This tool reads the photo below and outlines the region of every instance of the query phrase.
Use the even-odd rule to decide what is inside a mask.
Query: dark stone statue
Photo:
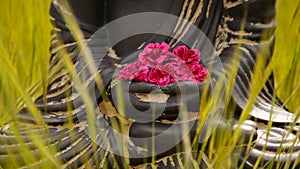
[[[239,128],[239,135],[240,139],[230,153],[232,162],[224,168],[253,168],[256,164],[260,167],[281,168],[288,164],[296,167],[300,149],[300,144],[297,134],[298,128],[287,127],[292,123],[300,122],[283,104],[275,93],[272,73],[254,101],[253,107],[247,116],[243,113],[250,99],[251,81],[254,77],[254,72],[257,60],[262,56],[265,62],[259,71],[263,74],[271,58],[275,41],[275,0],[132,0],[69,0],[73,13],[85,39],[92,45],[91,50],[93,55],[103,55],[97,68],[102,87],[97,86],[94,80],[87,80],[87,86],[93,89],[96,102],[95,106],[96,136],[92,137],[89,129],[86,104],[82,101],[79,90],[74,89],[73,75],[69,74],[63,62],[61,51],[67,51],[79,74],[85,71],[84,66],[78,66],[82,56],[78,49],[78,45],[63,16],[70,15],[59,2],[53,0],[51,4],[51,20],[55,28],[52,33],[51,60],[51,70],[58,72],[49,82],[46,96],[40,96],[35,102],[41,114],[47,129],[38,125],[36,120],[25,107],[19,114],[19,122],[20,132],[24,141],[32,151],[33,155],[39,158],[40,153],[24,131],[29,130],[40,132],[50,146],[57,150],[56,156],[66,168],[106,168],[140,167],[145,168],[189,168],[194,167],[207,168],[211,165],[207,159],[210,145],[215,146],[226,146],[226,135],[232,135]],[[158,101],[137,97],[141,94],[147,96],[155,90],[162,91],[167,95],[164,111],[149,122],[140,122],[145,116],[137,116],[125,106],[123,115],[114,98],[114,91],[119,91],[114,73],[118,70],[120,65],[130,61],[132,54],[147,44],[153,42],[164,42],[175,45],[186,44],[180,40],[186,38],[190,45],[198,47],[205,56],[205,43],[196,34],[187,39],[187,32],[192,28],[189,24],[193,25],[205,34],[209,42],[214,48],[214,53],[220,62],[221,67],[214,68],[210,73],[212,79],[222,77],[221,70],[225,78],[224,89],[231,83],[235,66],[238,59],[237,71],[230,97],[224,96],[222,113],[217,114],[217,120],[208,121],[213,124],[213,130],[208,126],[204,125],[199,132],[200,119],[191,113],[187,121],[178,121],[180,109],[183,105],[178,98],[181,92],[186,91],[187,95],[186,105],[196,106],[195,112],[199,111],[200,96],[205,94],[204,83],[195,86],[185,82],[171,84],[161,87],[149,83],[127,82],[128,90],[120,88],[123,93],[129,96],[129,101],[135,109],[143,111],[154,105],[160,105]],[[173,34],[165,35],[150,33],[146,33],[128,37],[113,45],[109,43],[114,34],[110,29],[96,37],[100,40],[95,45],[91,39],[96,31],[109,23],[125,16],[144,12],[153,12],[170,14],[186,21],[168,27]],[[8,124],[6,129],[1,129],[0,142],[0,165],[9,166],[6,162],[10,157],[4,150],[9,150],[19,162],[21,166],[25,164],[17,150],[16,138],[12,135]],[[120,139],[111,128],[125,127],[127,139],[123,139],[124,147],[120,147]],[[198,147],[187,151],[185,139],[177,141],[179,137],[188,138],[189,145],[196,138]],[[162,146],[175,145],[165,151],[157,154],[153,153],[159,149],[158,145]],[[167,135],[164,140],[147,139],[161,134]],[[216,139],[212,139],[210,135],[205,136],[211,130],[213,136],[223,143],[213,143]],[[207,95],[210,96],[218,89],[209,87]],[[124,31],[125,25],[114,29],[115,33]],[[122,150],[125,146],[129,157],[123,156]],[[190,129],[186,136],[183,129],[185,125]],[[271,127],[267,128],[269,120],[273,122]],[[190,92],[194,88],[200,95]],[[31,166],[39,166],[39,160]],[[162,21],[169,23],[167,18]],[[75,124],[70,128],[69,123]],[[154,24],[148,26],[156,28]],[[209,82],[215,84],[215,80]],[[116,92],[118,97],[122,97]]]

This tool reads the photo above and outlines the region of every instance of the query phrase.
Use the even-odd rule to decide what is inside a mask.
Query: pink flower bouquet
[[[167,43],[163,42],[161,43],[151,43],[147,45],[144,49],[139,55],[137,61],[129,64],[119,71],[118,75],[120,79],[125,80],[129,80],[139,82],[145,82],[153,84],[160,86],[164,86],[171,83],[181,82],[186,81],[190,81],[198,84],[199,83],[204,81],[208,73],[207,69],[199,63],[200,61],[200,51],[195,49],[189,49],[185,46],[179,46],[173,49],[172,53],[170,47]]]

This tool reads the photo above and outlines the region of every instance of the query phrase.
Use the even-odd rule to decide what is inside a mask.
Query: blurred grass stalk
[[[49,67],[49,60],[50,54],[49,50],[50,44],[50,32],[52,28],[49,14],[50,0],[42,1],[32,0],[20,1],[4,1],[0,0],[0,5],[0,56],[0,123],[5,122],[13,117],[19,109],[24,105],[25,95],[29,97],[35,97],[41,93],[41,89],[45,89],[47,82],[47,74]]]
[[[274,70],[275,81],[279,96],[285,101],[289,108],[293,113],[300,113],[299,99],[300,93],[300,18],[300,1],[295,1],[277,0],[277,18],[276,41],[274,54],[273,56],[275,61]]]
[[[0,66],[0,126],[2,127],[10,120],[14,121],[14,118],[20,108],[25,105],[28,106],[36,118],[40,118],[39,113],[33,105],[34,98],[45,91],[48,79],[49,59],[50,55],[49,50],[51,37],[50,32],[52,28],[49,14],[50,0],[42,1],[34,0],[20,1],[8,1],[0,0]],[[293,113],[300,113],[299,99],[300,93],[300,56],[300,32],[300,2],[295,1],[277,0],[277,22],[275,52],[271,67],[274,71],[276,86],[279,94]],[[235,148],[235,144],[238,139],[238,134],[233,133],[219,137],[213,135],[214,140],[217,147],[215,157],[211,155],[209,159],[213,166],[231,166],[230,161],[230,154],[223,151],[230,152]],[[47,159],[55,166],[59,165],[54,156],[55,151],[47,151],[44,147],[37,134],[31,134],[32,139],[44,156]],[[71,28],[80,47],[84,46],[82,37],[77,25],[73,22],[72,18],[65,17]],[[25,163],[29,164],[36,159],[31,155],[29,149],[25,146],[21,146]],[[253,100],[262,80],[258,77],[254,83],[257,84],[252,95]],[[89,66],[92,72],[96,72],[93,64],[89,62],[88,58],[90,57],[88,51],[84,51]],[[92,109],[90,112],[89,123],[93,123]],[[95,136],[95,128],[90,128],[92,135]],[[70,62],[66,60],[66,67],[71,67]],[[248,108],[244,113],[243,119],[247,116]],[[232,84],[226,89],[231,92]],[[84,95],[87,103],[89,101],[88,96]],[[82,84],[77,85],[84,91]],[[210,144],[212,150],[215,144]],[[16,133],[18,136],[18,130],[16,129]],[[258,62],[264,62],[262,59]],[[15,166],[18,166],[17,161]],[[12,162],[16,160],[12,159]]]
[[[44,125],[40,113],[34,104],[34,100],[37,96],[46,91],[46,87],[48,79],[47,74],[48,74],[50,53],[49,51],[52,26],[50,23],[49,9],[50,5],[50,0],[43,1],[33,0],[4,1],[0,0],[0,5],[0,66],[0,126],[3,127],[10,121],[10,128],[16,137],[18,143],[17,150],[20,155],[20,159],[13,155],[9,148],[4,147],[7,151],[11,158],[8,163],[12,168],[16,168],[23,162],[27,165],[37,162],[37,158],[27,146],[21,136],[22,128],[17,127],[15,118],[18,112],[22,107],[26,106],[30,112],[37,120],[37,125]],[[33,132],[28,130],[27,134],[37,148],[41,153],[40,157],[50,162],[45,163],[40,161],[42,167],[50,168],[59,167],[59,162],[54,156],[55,150],[49,147],[41,137],[42,133]]]

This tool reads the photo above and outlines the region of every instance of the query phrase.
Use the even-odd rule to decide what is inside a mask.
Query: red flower
[[[173,51],[173,54],[177,55],[177,56],[183,60],[188,64],[198,64],[200,61],[200,51],[195,49],[189,49],[185,46],[180,46],[176,47]]]
[[[207,69],[203,66],[198,64],[192,64],[194,65],[189,65],[190,68],[193,73],[194,76],[196,81],[196,82],[200,83],[198,82],[203,82],[205,80],[208,73]]]
[[[169,84],[171,80],[170,75],[164,71],[160,70],[162,69],[156,68],[152,68],[149,72],[149,82],[153,84],[155,84],[159,86],[163,86]]]
[[[140,82],[148,82],[148,76],[149,68],[146,66],[142,66],[138,68],[139,74],[133,79]]]

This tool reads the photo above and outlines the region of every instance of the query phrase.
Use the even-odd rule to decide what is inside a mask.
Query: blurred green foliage
[[[277,19],[276,40],[275,49],[273,57],[275,61],[274,68],[274,72],[277,90],[283,101],[285,101],[290,109],[294,113],[300,113],[299,99],[300,93],[300,18],[300,1],[295,1],[277,0]]]
[[[0,124],[11,118],[23,104],[25,99],[25,95],[31,97],[36,96],[35,94],[38,88],[42,89],[47,84],[47,76],[50,54],[49,50],[52,26],[50,22],[49,10],[50,6],[50,0],[43,1],[35,0],[15,0],[11,1],[1,0],[0,3],[0,78]]]

